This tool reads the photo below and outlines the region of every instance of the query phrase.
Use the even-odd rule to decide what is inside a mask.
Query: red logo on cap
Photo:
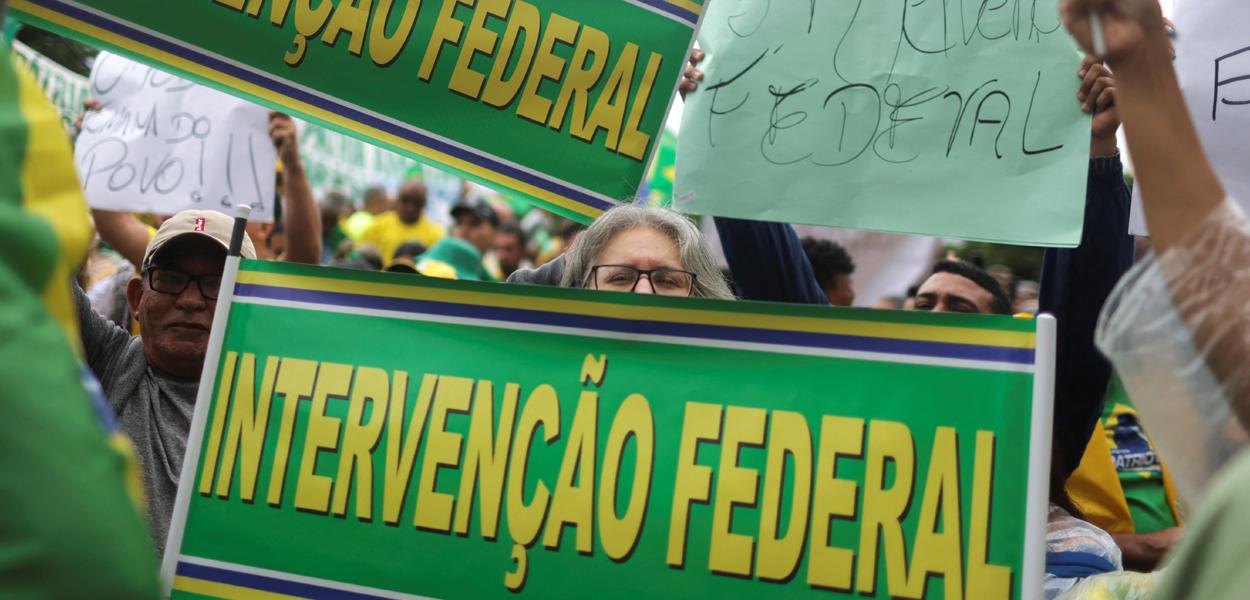
[[[206,222],[204,218],[200,217],[195,219],[194,231],[201,232],[205,231]]]

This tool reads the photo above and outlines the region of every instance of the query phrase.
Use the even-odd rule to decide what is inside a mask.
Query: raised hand
[[[1110,156],[1117,151],[1116,134],[1121,122],[1115,96],[1116,92],[1116,85],[1111,71],[1096,58],[1091,55],[1084,59],[1078,72],[1081,82],[1077,95],[1082,111],[1093,114],[1092,127],[1091,156]]]
[[[1132,58],[1135,53],[1149,47],[1167,48],[1167,38],[1164,28],[1162,12],[1157,0],[1062,0],[1060,12],[1066,27],[1087,52],[1094,52],[1094,46],[1090,18],[1091,14],[1096,15],[1100,21],[1106,46],[1104,59],[1114,66],[1121,61]]]
[[[299,157],[296,128],[294,121],[289,115],[271,110],[269,117],[269,125],[268,130],[270,138],[278,152],[279,159],[287,167],[298,163]]]

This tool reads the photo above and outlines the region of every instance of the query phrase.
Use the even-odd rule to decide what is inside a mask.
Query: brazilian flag
[[[30,74],[16,67],[7,48],[0,48],[0,408],[0,591],[1,598],[155,598],[158,594],[156,557],[135,499],[125,485],[134,460],[123,437],[117,434],[89,371],[82,366],[76,315],[70,289],[72,275],[85,256],[91,236],[91,226],[73,168],[69,141],[60,119]]]

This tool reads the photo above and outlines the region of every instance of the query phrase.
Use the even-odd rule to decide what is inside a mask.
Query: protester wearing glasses
[[[130,280],[127,296],[131,310],[140,326],[142,336],[136,337],[93,311],[81,289],[75,289],[81,337],[88,364],[98,378],[122,431],[131,438],[139,455],[151,531],[158,555],[162,553],[172,512],[185,449],[233,222],[229,216],[218,212],[189,210],[179,213],[163,223],[147,247],[141,266],[141,277]],[[251,240],[245,237],[241,254],[248,259],[256,256]]]
[[[636,206],[622,206],[610,210],[597,219],[592,226],[580,235],[565,256],[561,286],[580,287],[610,291],[732,299],[733,294],[717,268],[697,227],[683,216],[665,209]]]

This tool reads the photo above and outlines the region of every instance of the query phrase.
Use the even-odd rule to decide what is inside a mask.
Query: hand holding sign
[[[1149,37],[1163,33],[1161,8],[1156,0],[1063,0],[1060,10],[1068,29],[1084,48],[1093,52],[1095,44],[1092,17],[1098,18],[1101,26],[1103,45],[1101,57],[1114,64],[1130,57],[1140,48]]]
[[[269,113],[269,121],[268,130],[269,136],[278,154],[278,158],[285,166],[297,163],[300,158],[295,124],[293,119],[288,115],[274,111]]]
[[[89,202],[93,208],[171,214],[190,208],[211,209],[226,212],[239,203],[251,204],[254,220],[272,221],[275,149],[265,142],[266,111],[257,106],[113,54],[101,53],[96,60],[91,79],[92,94],[99,102],[99,110],[85,113],[75,151],[75,161]]]

